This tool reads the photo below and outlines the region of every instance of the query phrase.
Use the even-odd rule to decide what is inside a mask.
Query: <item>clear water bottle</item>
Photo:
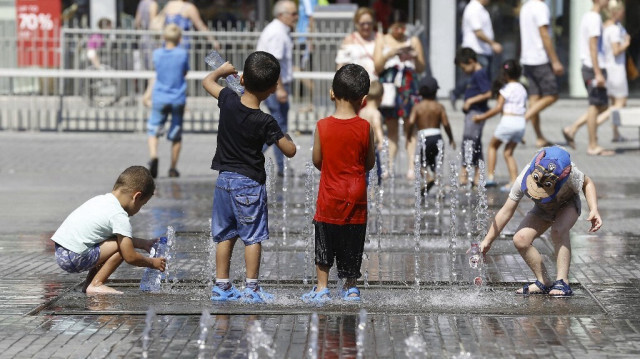
[[[205,62],[214,70],[218,68],[226,62],[224,58],[215,50],[212,50],[205,58]],[[233,90],[241,96],[244,92],[244,87],[240,83],[240,77],[236,74],[232,74],[225,78],[228,87]]]
[[[470,268],[475,269],[477,269],[480,263],[481,259],[481,254],[479,244],[475,242],[471,244],[471,247],[468,253],[468,259]]]
[[[160,290],[161,286],[161,280],[162,272],[159,270],[151,268],[145,268],[140,284],[140,289],[143,291],[148,291],[155,292]],[[157,258],[161,257],[165,257],[167,250],[168,245],[168,241],[167,237],[161,237],[152,247],[150,251],[150,257]]]

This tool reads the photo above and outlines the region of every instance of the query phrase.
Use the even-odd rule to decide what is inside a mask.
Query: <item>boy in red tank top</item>
[[[360,294],[355,281],[361,276],[360,269],[366,232],[367,212],[366,173],[374,167],[375,163],[373,132],[369,123],[357,115],[369,90],[370,80],[366,71],[361,65],[349,64],[339,69],[334,77],[330,94],[332,100],[337,105],[333,115],[318,121],[315,131],[312,157],[315,167],[321,171],[321,175],[314,222],[315,230],[315,260],[318,280],[317,286],[301,297],[304,302],[322,303],[331,299],[328,284],[329,271],[335,259],[338,270],[338,277],[345,281],[339,297],[350,302],[360,300]]]

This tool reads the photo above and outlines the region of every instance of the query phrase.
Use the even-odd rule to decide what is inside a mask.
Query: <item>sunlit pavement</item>
[[[387,185],[382,210],[371,209],[368,242],[365,249],[361,303],[342,303],[333,284],[334,300],[320,307],[303,303],[297,298],[311,287],[313,244],[308,234],[310,224],[305,186],[312,137],[308,134],[294,135],[299,154],[289,162],[293,176],[286,177],[288,191],[282,192],[283,179],[277,179],[270,200],[271,239],[265,243],[261,276],[265,288],[277,296],[273,303],[258,306],[241,303],[213,304],[209,299],[212,264],[208,230],[215,173],[209,169],[215,147],[216,135],[186,134],[179,167],[181,178],[168,178],[169,144],[161,140],[157,195],[132,220],[136,237],[156,237],[165,233],[169,224],[176,229],[175,259],[170,263],[169,280],[160,293],[141,293],[137,286],[143,270],[123,264],[110,283],[125,295],[86,297],[78,288],[85,275],[64,273],[55,263],[52,243],[48,239],[69,212],[91,196],[109,192],[118,174],[127,166],[147,163],[145,134],[0,132],[0,357],[142,357],[146,315],[151,307],[157,314],[149,332],[149,357],[246,357],[254,344],[252,324],[258,321],[274,349],[273,358],[303,358],[314,342],[311,320],[313,312],[319,315],[317,344],[318,357],[355,357],[360,349],[365,358],[446,357],[635,357],[640,354],[640,264],[640,239],[638,235],[640,154],[637,128],[621,129],[628,142],[611,143],[611,126],[605,123],[599,134],[601,144],[618,152],[614,157],[593,157],[586,154],[586,127],[576,135],[577,150],[571,150],[573,162],[596,182],[604,227],[596,234],[588,234],[587,207],[584,199],[582,215],[572,232],[572,262],[570,280],[576,295],[571,298],[524,297],[513,295],[515,289],[534,279],[507,236],[496,242],[486,261],[486,286],[479,291],[469,284],[465,262],[467,213],[460,212],[455,257],[450,252],[449,199],[443,203],[443,222],[436,222],[433,192],[420,218],[424,226],[417,253],[414,249],[414,184],[403,178],[405,166],[400,164],[393,192]],[[561,128],[574,120],[584,109],[586,101],[564,99],[543,115],[543,130],[550,140],[562,143]],[[529,126],[525,144],[514,151],[520,167],[535,154],[533,132]],[[551,273],[555,273],[552,242],[542,237],[535,241]],[[233,256],[232,275],[239,285],[244,275],[241,243]],[[488,193],[489,212],[494,215],[506,196],[493,188]],[[213,315],[202,348],[198,342],[202,332],[199,323],[203,309]],[[462,113],[449,112],[456,141],[461,141]],[[511,232],[532,204],[525,198],[506,232]],[[499,119],[489,120],[484,131],[485,147]],[[499,181],[506,182],[506,169],[500,153],[497,171]],[[454,151],[448,150],[445,162],[447,183],[449,161],[455,160]],[[410,347],[421,354],[409,354],[408,338],[425,346]],[[460,193],[461,211],[466,203],[464,191]],[[360,323],[360,309],[366,309],[366,320]],[[363,331],[363,346],[358,346],[358,332]],[[380,218],[382,233],[378,233],[375,223]]]

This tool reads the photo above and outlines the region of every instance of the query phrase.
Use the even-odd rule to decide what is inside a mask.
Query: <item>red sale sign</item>
[[[30,66],[53,67],[59,66],[60,58],[59,50],[60,48],[60,28],[61,0],[16,0],[16,11],[18,58],[18,66]]]

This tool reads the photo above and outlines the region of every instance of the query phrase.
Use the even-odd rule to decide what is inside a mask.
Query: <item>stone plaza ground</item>
[[[363,263],[362,302],[345,304],[337,300],[320,307],[301,303],[299,296],[310,289],[313,269],[308,208],[314,209],[305,182],[312,138],[308,133],[293,136],[300,149],[290,164],[292,176],[276,180],[270,201],[271,238],[264,246],[261,280],[265,288],[276,295],[276,302],[264,305],[235,303],[213,304],[209,299],[213,260],[208,229],[216,173],[209,169],[217,137],[213,134],[186,134],[179,167],[181,178],[167,178],[169,143],[161,141],[160,171],[156,195],[132,220],[135,236],[150,238],[165,234],[168,225],[176,229],[176,247],[167,282],[160,293],[143,293],[137,288],[143,269],[123,264],[113,276],[111,285],[125,292],[122,296],[86,296],[79,290],[85,275],[64,273],[56,264],[50,237],[68,213],[92,196],[109,192],[118,174],[127,166],[147,163],[146,139],[143,133],[49,132],[0,132],[0,358],[126,358],[147,356],[151,358],[248,358],[258,340],[271,346],[273,352],[258,350],[259,358],[304,358],[317,341],[318,358],[395,358],[592,357],[633,358],[640,356],[640,267],[639,204],[640,150],[637,128],[622,128],[629,142],[610,144],[611,130],[607,123],[600,130],[600,143],[617,151],[616,157],[586,156],[586,128],[579,132],[572,160],[595,181],[604,228],[589,235],[584,199],[582,215],[572,232],[572,262],[570,279],[575,295],[571,298],[521,297],[512,292],[534,278],[508,237],[532,203],[524,198],[515,216],[486,259],[486,284],[480,292],[468,284],[464,252],[469,245],[463,228],[469,212],[460,214],[456,254],[450,253],[449,208],[451,194],[445,197],[442,223],[436,221],[433,192],[420,219],[425,226],[416,252],[414,238],[414,184],[402,177],[401,169],[380,210],[372,209],[369,220],[382,226],[371,225]],[[560,129],[574,120],[584,109],[585,101],[563,100],[543,115],[543,129],[551,141],[563,142]],[[525,144],[515,150],[520,169],[533,157],[535,139],[529,126]],[[545,236],[535,241],[551,273],[555,273],[553,245]],[[238,243],[232,265],[232,277],[239,283],[243,278],[242,245]],[[507,195],[496,189],[487,190],[490,216],[499,209]],[[456,141],[461,139],[462,113],[449,111]],[[204,309],[212,319],[202,347],[200,320]],[[506,181],[506,169],[500,153],[497,170],[498,180]],[[486,145],[499,119],[488,121],[484,134]],[[150,326],[146,321],[150,307],[156,314]],[[317,336],[312,324],[313,312],[318,314]],[[445,164],[454,159],[454,151],[448,150]],[[462,191],[460,196],[461,210],[466,200]],[[358,316],[364,308],[367,318]]]

